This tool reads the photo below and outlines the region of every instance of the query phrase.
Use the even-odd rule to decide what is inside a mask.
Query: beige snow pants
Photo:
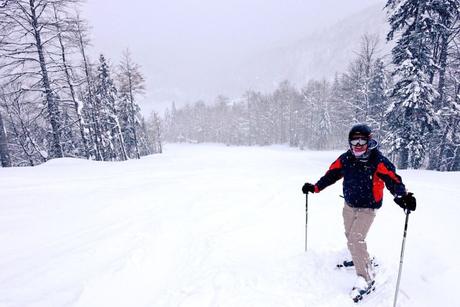
[[[367,282],[374,278],[365,240],[368,232],[376,215],[376,210],[368,208],[353,208],[346,204],[345,203],[343,210],[343,216],[348,248],[351,254],[354,265],[358,276],[362,276]]]

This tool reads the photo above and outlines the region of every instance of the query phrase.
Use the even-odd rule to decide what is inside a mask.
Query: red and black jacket
[[[381,153],[378,149],[373,149],[370,153],[369,158],[365,161],[360,160],[355,157],[350,150],[343,154],[332,164],[327,172],[315,185],[315,192],[319,192],[328,186],[343,178],[343,191],[345,200],[351,207],[379,209],[382,204],[384,184],[394,196],[406,194],[406,190],[400,176],[396,174],[394,165],[385,157]]]

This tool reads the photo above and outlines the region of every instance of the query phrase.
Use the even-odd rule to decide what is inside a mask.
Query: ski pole
[[[403,261],[404,254],[405,244],[407,233],[408,223],[409,215],[411,211],[407,209],[406,214],[404,230],[402,245],[400,259],[399,269],[397,281],[395,294],[393,307],[396,307],[399,288],[401,276]]]
[[[308,218],[308,193],[304,194],[306,195],[306,214],[305,231],[305,252],[307,252],[307,234]]]

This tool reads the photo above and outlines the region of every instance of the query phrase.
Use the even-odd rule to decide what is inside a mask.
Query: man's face
[[[354,155],[356,156],[360,156],[364,154],[367,151],[368,147],[368,138],[364,137],[366,136],[357,135],[355,136],[353,136],[350,140],[350,144]]]

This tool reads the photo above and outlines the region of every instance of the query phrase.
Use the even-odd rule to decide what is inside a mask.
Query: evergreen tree
[[[113,79],[111,78],[109,65],[106,61],[104,56],[101,54],[99,58],[99,65],[97,70],[95,94],[95,98],[97,113],[100,117],[101,126],[100,137],[102,144],[102,149],[104,160],[115,160],[119,159],[126,160],[127,158],[123,136],[118,116],[117,101],[117,90],[115,87]]]
[[[390,142],[392,150],[399,154],[399,167],[403,169],[409,167],[417,168],[421,167],[425,157],[427,138],[434,128],[439,125],[439,121],[433,109],[433,104],[438,94],[429,80],[434,71],[432,45],[432,27],[433,23],[429,0],[389,0],[385,6],[390,12],[389,20],[391,28],[386,39],[391,40],[396,33],[401,33],[392,51],[394,68],[393,74],[396,78],[391,93],[392,105],[387,115],[391,137]]]

